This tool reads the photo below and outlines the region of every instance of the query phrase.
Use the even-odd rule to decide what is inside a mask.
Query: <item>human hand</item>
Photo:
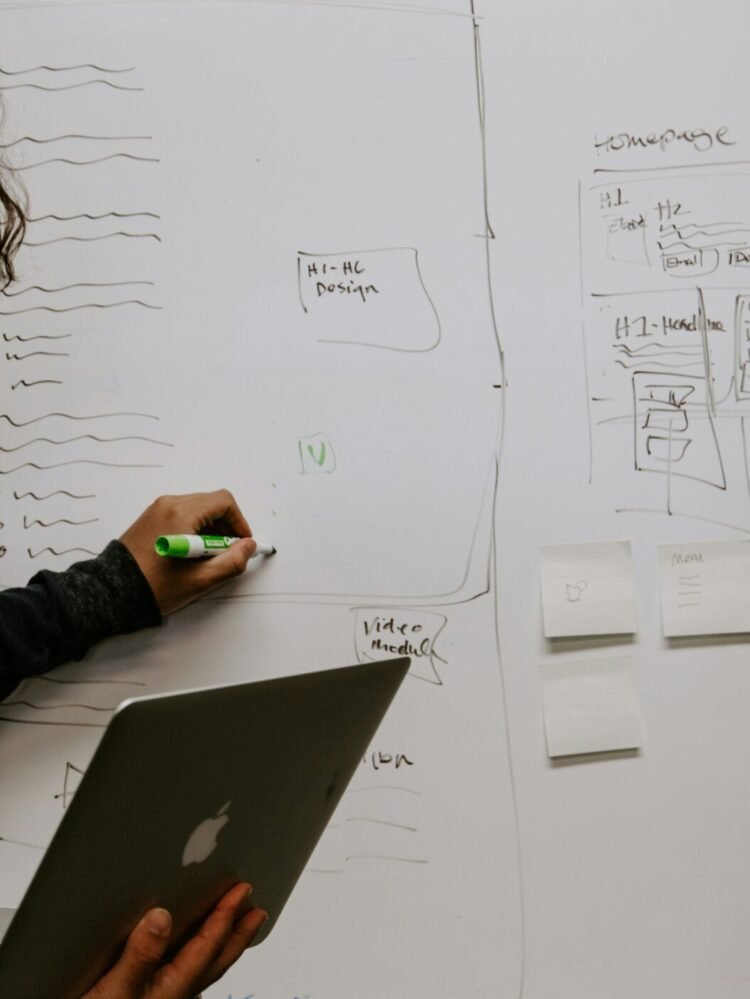
[[[160,497],[152,503],[119,540],[128,548],[148,581],[162,615],[169,614],[224,582],[243,573],[256,548],[250,528],[231,493],[225,489],[213,492]],[[236,536],[242,539],[220,555],[205,559],[183,560],[156,555],[154,544],[159,534],[190,534],[203,533]]]
[[[170,962],[161,963],[169,942],[172,925],[171,917],[165,909],[154,909],[147,913],[130,934],[121,957],[105,976],[80,999],[189,999],[218,980],[248,947],[267,917],[263,910],[254,907],[238,918],[238,911],[251,889],[247,883],[238,883],[222,898],[196,935],[188,941]]]

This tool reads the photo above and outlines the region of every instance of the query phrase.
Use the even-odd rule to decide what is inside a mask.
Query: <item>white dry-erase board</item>
[[[747,14],[742,3],[487,0],[163,2],[5,3],[0,10],[0,140],[4,162],[29,195],[30,221],[16,285],[0,299],[0,584],[8,587],[97,551],[159,493],[231,486],[258,534],[279,546],[275,560],[154,630],[106,642],[82,662],[24,683],[0,708],[0,905],[16,903],[76,787],[114,705],[135,694],[312,669],[408,651],[415,664],[273,936],[209,991],[210,999],[601,999],[737,999],[748,994],[750,648],[741,636],[663,638],[657,546],[744,540],[750,533],[750,135],[744,84]],[[539,582],[539,546],[631,541],[637,609],[635,634],[544,639]],[[542,665],[606,662],[626,663],[637,697],[639,750],[549,761],[542,708]],[[575,601],[595,595],[574,579]]]

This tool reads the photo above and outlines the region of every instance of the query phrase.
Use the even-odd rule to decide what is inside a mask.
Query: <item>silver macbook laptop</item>
[[[271,930],[409,667],[409,659],[402,658],[277,679],[125,701],[115,714],[31,884],[0,945],[0,995],[21,999],[74,999],[90,988],[114,959],[126,936],[148,907],[160,904],[173,913],[176,942],[186,937],[225,892],[240,879],[253,884],[251,902],[270,913],[255,942],[260,942]]]

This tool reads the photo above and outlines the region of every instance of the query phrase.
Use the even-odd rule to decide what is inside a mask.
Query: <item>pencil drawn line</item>
[[[95,221],[101,220],[109,217],[124,218],[148,217],[160,220],[162,216],[157,213],[148,211],[132,212],[125,212],[111,211],[102,214],[81,213],[70,215],[60,215],[49,213],[41,216],[29,217],[26,222],[33,223],[38,223],[44,221],[51,220],[63,222],[84,219]]]
[[[7,342],[19,341],[24,343],[39,339],[56,340],[67,338],[71,338],[72,334],[61,334],[57,335],[47,334],[39,334],[25,337],[20,335],[9,335],[3,332],[2,336],[4,341]]]
[[[650,362],[649,367],[660,367],[672,369],[687,368],[695,366],[703,366],[703,359],[684,363],[654,361]],[[637,358],[633,364],[628,364],[620,359],[615,359],[614,363],[626,369],[632,369],[638,367],[642,362],[642,358]]]
[[[25,847],[36,850],[45,851],[46,847],[31,843],[14,839],[4,836],[0,836],[0,842],[2,842]]]
[[[394,785],[377,785],[373,786],[361,787],[349,789],[346,793],[349,794],[385,790],[402,792],[416,796],[422,796],[420,792],[410,788]]]
[[[24,172],[52,164],[62,164],[74,166],[83,166],[94,165],[120,158],[125,158],[134,161],[146,163],[160,163],[159,157],[146,157],[124,152],[119,152],[109,155],[89,160],[80,161],[64,157],[56,157],[30,164],[7,168],[15,172]],[[0,90],[4,89],[0,86]]]
[[[85,416],[53,411],[25,421],[14,421],[11,417],[6,414],[0,414],[0,418],[5,420],[16,428],[20,428],[25,427],[49,418],[60,418],[78,421],[88,421],[116,417],[129,417],[149,419],[158,421],[161,418],[152,414],[137,412],[115,412],[89,415]]]
[[[133,306],[143,307],[149,310],[161,311],[163,307],[134,299],[111,303],[90,303],[67,307],[36,306],[13,310],[0,310],[0,315],[7,316],[18,315],[38,311],[44,311],[59,314],[90,309],[104,310],[122,307]]]
[[[39,519],[28,521],[26,515],[23,516],[23,529],[29,529],[37,525],[43,528],[49,528],[62,523],[72,526],[80,526],[100,521],[98,517],[77,521],[66,518],[61,518],[48,523]]]
[[[27,462],[10,469],[0,469],[0,475],[9,475],[23,468],[31,467],[40,470],[47,470],[72,465],[87,464],[105,467],[122,468],[160,468],[165,467],[161,464],[141,464],[119,463],[108,462],[88,459],[77,459],[48,465],[44,465],[33,462]]]
[[[750,161],[728,161],[724,162],[714,162],[686,164],[680,164],[672,166],[629,168],[594,168],[593,174],[604,173],[649,173],[669,171],[680,171],[680,170],[713,168],[717,167],[722,168],[733,166],[745,166],[750,165]]]
[[[137,135],[111,136],[70,133],[52,137],[42,138],[31,136],[23,136],[9,143],[0,144],[0,149],[8,149],[23,143],[27,142],[40,145],[49,144],[66,140],[85,141],[151,141],[153,136]]]
[[[24,245],[30,247],[38,247],[50,245],[66,241],[83,242],[90,242],[101,241],[113,238],[126,238],[137,239],[150,238],[160,242],[162,241],[160,236],[155,233],[133,233],[122,231],[118,231],[111,233],[103,234],[95,236],[64,236],[42,241],[26,241]]]
[[[40,674],[27,678],[27,682],[33,682],[42,681],[62,685],[97,685],[101,684],[108,685],[132,686],[145,687],[149,685],[146,682],[134,681],[124,681],[105,679],[74,679],[54,677],[43,674]]]
[[[66,490],[62,489],[40,497],[31,491],[20,494],[14,489],[13,495],[16,500],[20,500],[29,497],[37,501],[44,501],[54,496],[63,494],[70,498],[80,500],[92,498],[96,498],[96,494],[75,494]]]
[[[23,699],[5,700],[3,703],[3,708],[10,706],[22,706],[41,711],[48,710],[56,710],[59,708],[75,708],[100,712],[111,712],[116,710],[117,706],[111,707],[101,707],[80,703],[63,703],[52,705],[39,705]]]
[[[396,828],[407,831],[415,832],[417,831],[417,827],[402,824],[373,818],[359,817],[351,817],[344,820],[347,822],[364,822],[377,824]]]
[[[91,440],[100,443],[111,443],[132,440],[137,440],[165,447],[175,447],[170,443],[140,435],[130,435],[108,438],[90,434],[82,434],[67,439],[57,440],[41,436],[13,447],[6,447],[0,446],[0,452],[8,453],[17,451],[34,444],[40,442],[56,445],[63,445],[83,440]]]
[[[62,381],[54,379],[41,379],[33,381],[29,381],[22,379],[10,386],[12,391],[13,391],[20,387],[29,388],[41,384],[63,384]]]
[[[22,361],[36,356],[59,357],[68,357],[71,355],[66,352],[61,352],[38,350],[21,355],[6,352],[5,356],[7,361]]]
[[[48,552],[57,557],[60,557],[75,552],[81,552],[96,557],[99,553],[83,547],[74,547],[59,551],[49,546],[41,549],[34,553],[31,548],[26,548],[29,558],[35,559],[45,553]]]
[[[107,68],[91,63],[79,64],[59,67],[47,65],[41,65],[24,69],[12,71],[0,68],[0,74],[7,76],[25,75],[31,73],[40,71],[53,72],[68,72],[83,69],[93,69],[98,72],[114,74],[129,73],[134,71],[135,67],[119,68]]]
[[[380,860],[394,862],[416,864],[425,864],[429,863],[426,859],[402,857],[376,854],[356,854],[345,857],[346,862],[357,860]]]
[[[55,800],[62,798],[63,810],[67,808],[68,802],[73,792],[69,792],[69,782],[71,773],[75,773],[82,777],[85,775],[83,770],[66,760],[66,767],[63,785],[63,793],[54,795]]]
[[[9,723],[25,725],[72,727],[83,727],[106,728],[107,724],[88,722],[73,722],[47,721],[18,718],[8,716],[0,715],[0,721]]]
[[[100,282],[79,282],[57,287],[47,287],[39,285],[32,285],[16,291],[3,290],[2,293],[5,297],[12,298],[26,294],[32,291],[38,291],[49,294],[53,294],[77,288],[98,288],[132,286],[141,285],[154,286],[156,282],[145,280],[134,280],[130,281]]]
[[[34,83],[24,83],[0,85],[0,91],[6,91],[20,89],[34,89],[47,92],[59,92],[68,91],[90,86],[103,85],[119,91],[143,92],[144,87],[130,87],[117,84],[107,80],[94,80],[56,87],[52,87]]]

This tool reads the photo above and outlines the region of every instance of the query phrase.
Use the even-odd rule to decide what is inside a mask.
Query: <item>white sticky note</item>
[[[750,541],[728,541],[660,546],[658,552],[663,628],[665,637],[739,633],[750,632]]]
[[[613,542],[545,546],[540,549],[540,565],[545,636],[550,638],[589,635],[631,633],[637,630],[632,552],[629,540]]]
[[[605,659],[568,661],[542,665],[542,695],[548,755],[554,757],[634,749],[642,745],[641,714],[630,661],[627,657]]]

